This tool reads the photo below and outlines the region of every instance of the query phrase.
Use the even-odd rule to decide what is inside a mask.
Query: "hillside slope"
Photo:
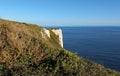
[[[31,75],[36,76],[120,76],[120,73],[116,71],[106,68],[101,65],[85,59],[81,57],[79,57],[75,54],[70,52],[69,51],[62,48],[61,47],[59,43],[58,38],[55,34],[55,33],[50,30],[50,39],[47,35],[43,29],[45,29],[36,25],[23,23],[5,20],[0,19],[0,75],[3,76],[19,76],[19,75],[23,76],[27,76]]]

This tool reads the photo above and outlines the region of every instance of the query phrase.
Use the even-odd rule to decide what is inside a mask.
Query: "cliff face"
[[[63,39],[62,30],[60,29],[52,29],[51,31],[55,33],[54,34],[58,37],[59,41],[59,43],[63,49]],[[48,37],[51,38],[50,36],[50,30],[44,28],[44,30]]]
[[[63,39],[62,30],[60,29],[52,29],[53,32],[57,35],[59,39],[59,43],[63,49]]]

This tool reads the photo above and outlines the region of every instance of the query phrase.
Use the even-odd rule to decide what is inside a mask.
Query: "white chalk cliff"
[[[52,33],[53,31],[59,38],[59,43],[63,49],[63,39],[62,30],[60,29],[52,29]],[[44,32],[46,33],[49,38],[50,38],[50,31],[44,28]]]
[[[60,44],[63,49],[63,39],[62,30],[60,29],[52,29],[52,30],[59,38]]]
[[[45,33],[46,33],[49,38],[50,38],[50,34],[49,30],[48,30],[44,28],[43,29]]]

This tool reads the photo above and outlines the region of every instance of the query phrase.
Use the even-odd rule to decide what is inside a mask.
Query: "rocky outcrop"
[[[63,39],[62,30],[60,29],[52,29],[52,33],[53,31],[59,38],[59,43],[63,49]],[[50,38],[50,31],[44,28],[44,32],[46,33],[49,38]]]
[[[52,30],[59,38],[60,44],[63,49],[63,39],[62,30],[60,29],[52,29]]]
[[[46,33],[49,38],[50,38],[50,34],[49,30],[48,30],[44,28],[43,29],[45,33]]]

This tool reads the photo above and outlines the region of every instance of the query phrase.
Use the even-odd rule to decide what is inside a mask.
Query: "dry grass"
[[[101,65],[95,63],[85,59],[77,56],[77,55],[66,50],[60,47],[57,36],[52,32],[50,30],[51,36],[51,38],[48,38],[42,28],[32,24],[21,23],[17,22],[13,22],[6,20],[4,20],[0,19],[0,75],[3,76],[27,76],[31,75],[36,76],[76,76],[120,76],[120,73],[116,71],[112,70],[106,68]],[[45,37],[43,39],[42,35],[43,33]]]

